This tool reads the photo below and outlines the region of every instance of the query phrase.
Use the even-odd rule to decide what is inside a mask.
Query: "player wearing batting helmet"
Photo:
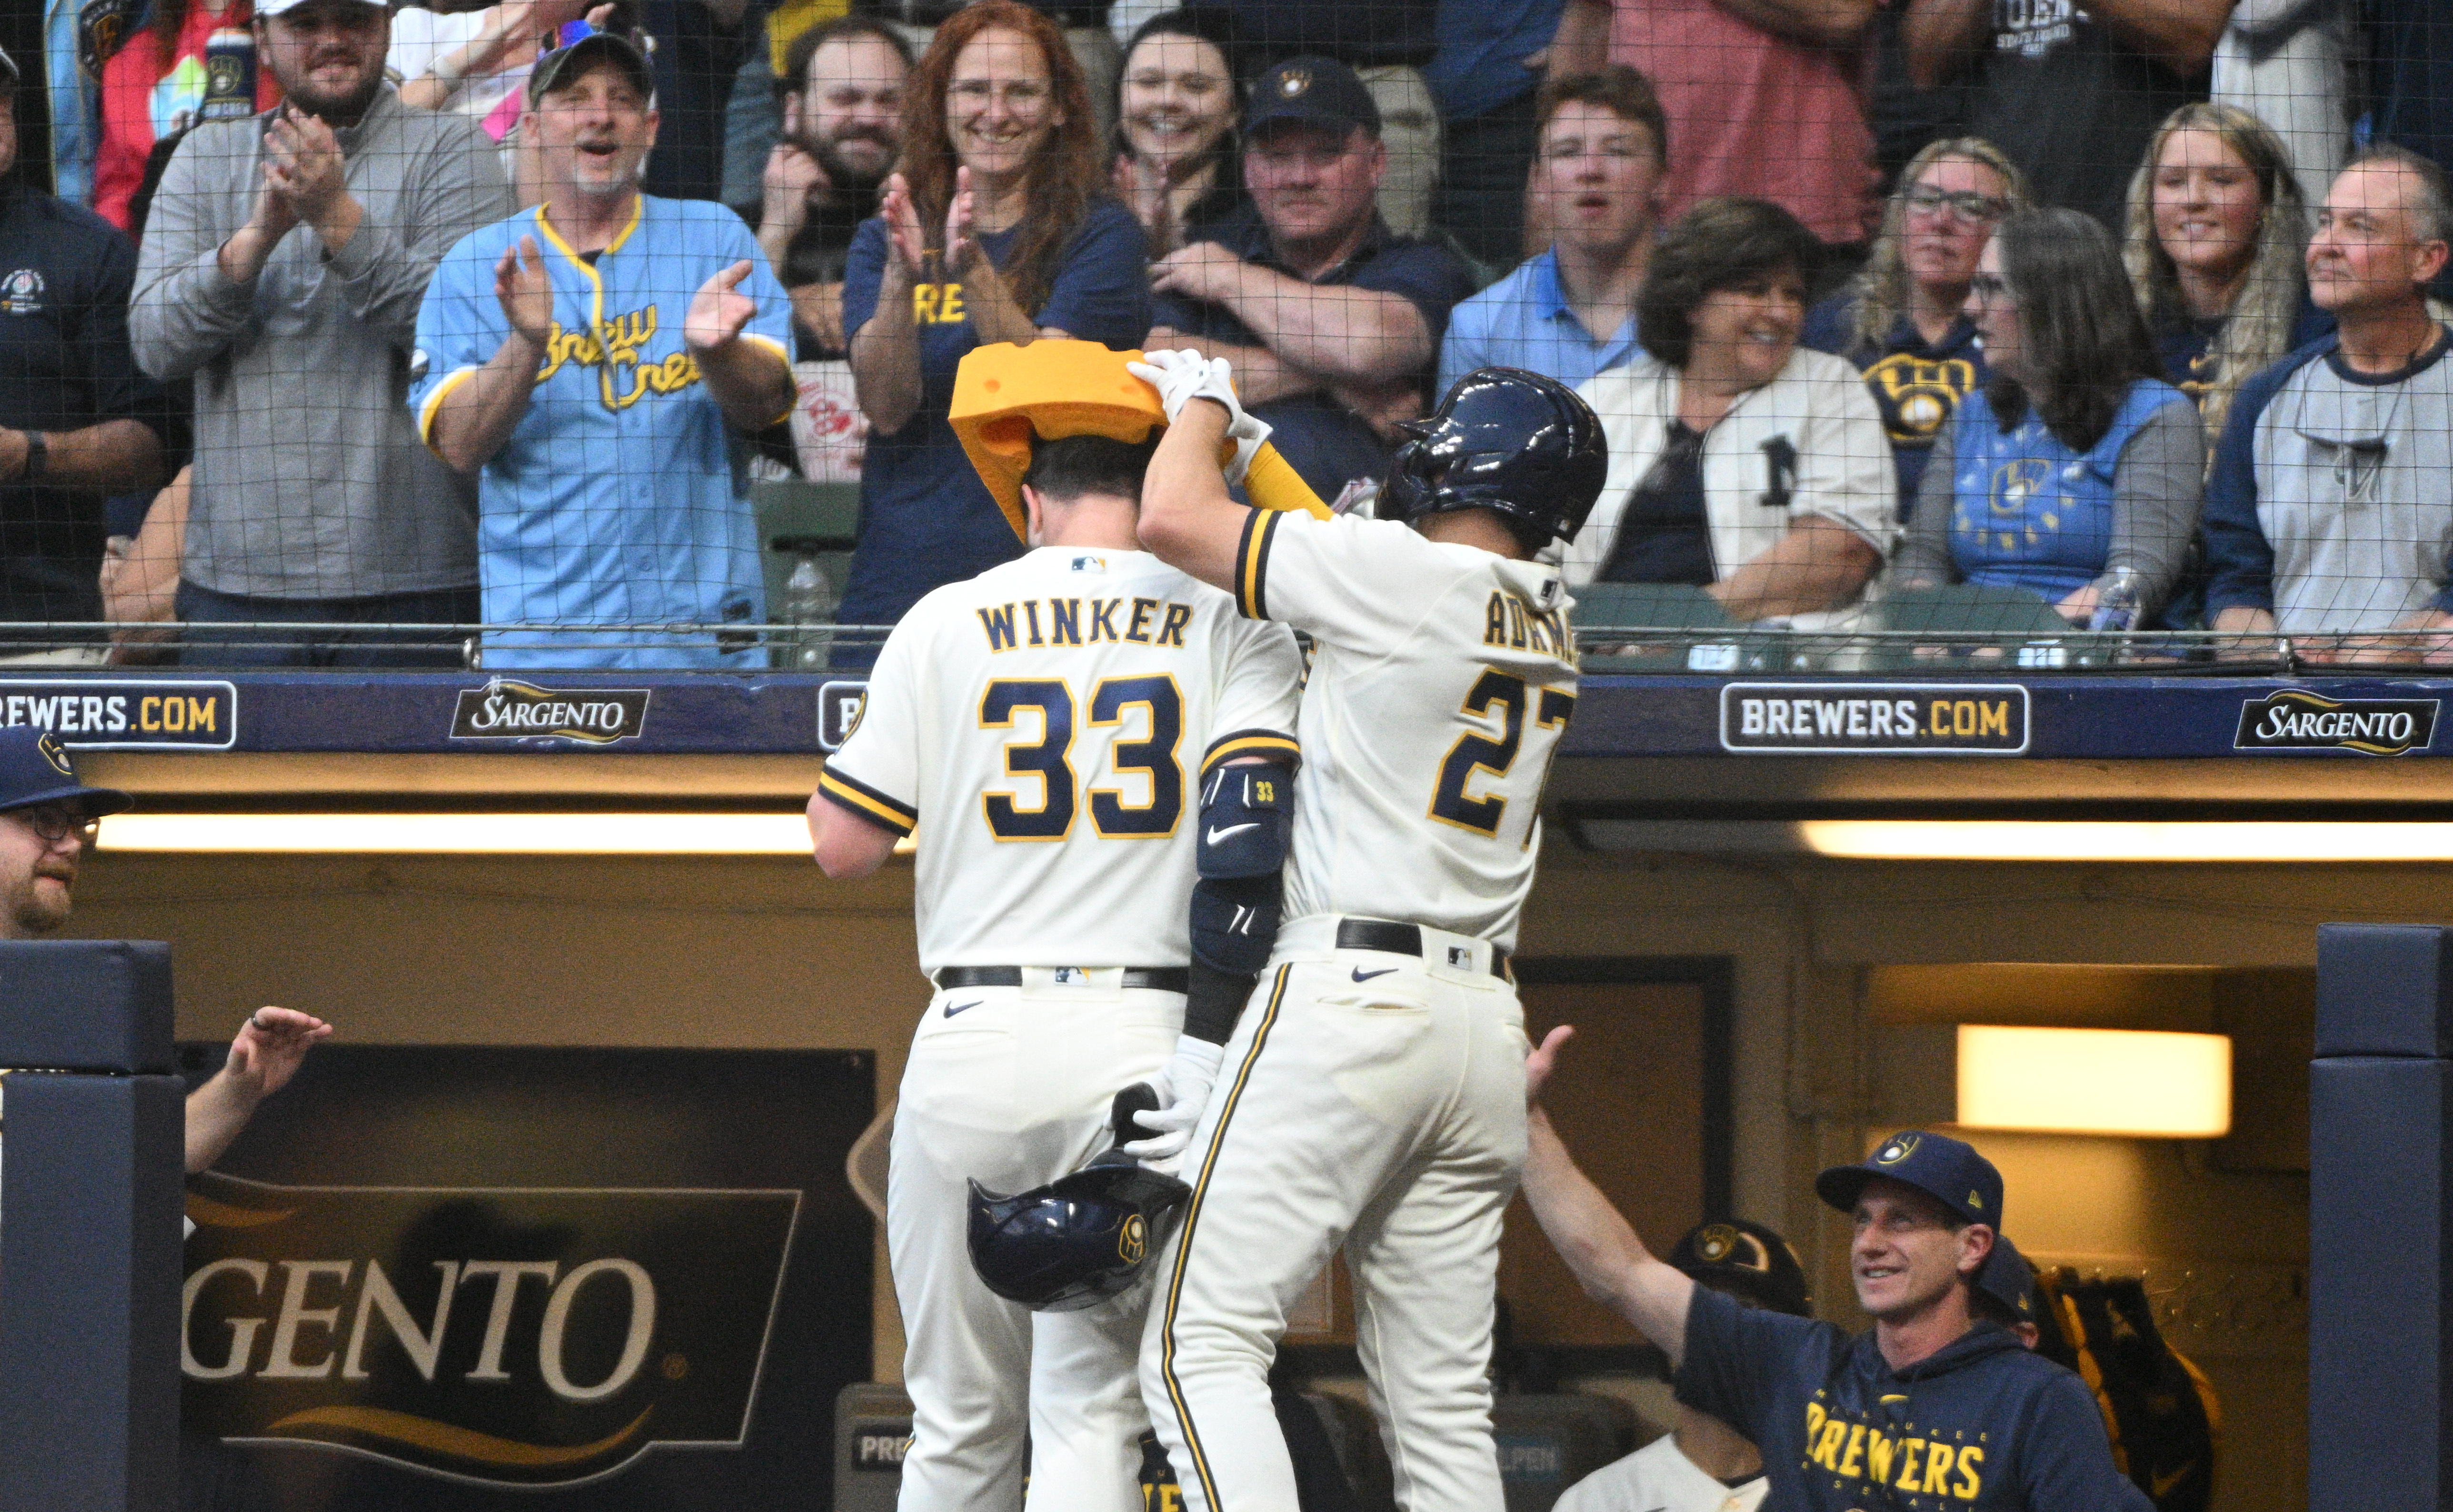
[[[1568,1029],[1554,1030],[1526,1064],[1528,1097],[1534,1100],[1523,1188],[1551,1242],[1675,1365],[1678,1401],[1727,1421],[1761,1447],[1772,1505],[1813,1512],[2151,1512],[2151,1502],[2121,1473],[2089,1389],[2075,1374],[2028,1350],[2012,1331],[1980,1320],[1975,1300],[2003,1220],[2003,1184],[1998,1170],[1968,1144],[1932,1131],[1897,1132],[1863,1162],[1824,1170],[1815,1191],[1853,1222],[1850,1265],[1857,1300],[1875,1326],[1853,1339],[1834,1324],[1741,1305],[1650,1254],[1624,1218],[1575,1166],[1538,1102]]]
[[[1536,858],[1542,785],[1575,704],[1576,664],[1560,574],[1533,557],[1581,525],[1606,472],[1599,423],[1570,389],[1535,374],[1485,368],[1462,380],[1401,451],[1374,520],[1246,509],[1232,501],[1219,461],[1222,444],[1253,445],[1267,428],[1240,410],[1224,360],[1161,351],[1134,369],[1156,383],[1172,421],[1146,485],[1141,538],[1164,560],[1233,593],[1243,615],[1305,630],[1315,647],[1298,718],[1307,766],[1296,801],[1279,937],[1186,1159],[1194,1195],[1159,1277],[1144,1355],[1144,1395],[1189,1505],[1203,1512],[1283,1512],[1296,1505],[1295,1482],[1266,1380],[1287,1309],[1342,1243],[1352,1271],[1360,1344],[1404,1503],[1413,1512],[1488,1512],[1504,1502],[1488,1417],[1497,1242],[1524,1150],[1523,1021],[1507,962]]]
[[[886,1226],[907,1343],[903,1374],[915,1414],[899,1496],[906,1512],[1137,1512],[1144,1413],[1135,1379],[1147,1286],[1098,1291],[1141,1264],[1163,1191],[1109,1165],[1075,1176],[1119,1134],[1127,1157],[1171,1165],[1208,1094],[1226,1027],[1200,1008],[1210,939],[1255,876],[1224,877],[1214,899],[1205,847],[1218,828],[1246,865],[1290,798],[1298,650],[1284,627],[1239,620],[1231,599],[1139,549],[1134,527],[1153,431],[1166,422],[1154,393],[1098,344],[1048,340],[972,351],[958,375],[952,420],[967,450],[1031,549],[1020,559],[929,593],[898,623],[876,662],[857,725],[827,765],[808,809],[817,860],[830,877],[865,875],[913,835],[919,962],[936,987],[914,1033],[894,1122]],[[1118,1091],[1141,1083],[1156,1094],[1133,1128],[1112,1128]],[[1080,1241],[1105,1239],[1124,1270],[1086,1263]],[[974,1223],[999,1288],[972,1263]],[[1067,1193],[1105,1204],[1095,1216],[1067,1205]],[[1211,796],[1231,786],[1232,816]]]

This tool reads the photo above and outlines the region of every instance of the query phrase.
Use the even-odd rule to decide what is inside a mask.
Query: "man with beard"
[[[842,358],[848,352],[841,317],[844,270],[851,239],[862,222],[876,213],[878,188],[900,155],[903,90],[912,60],[908,46],[889,26],[869,17],[852,14],[811,29],[795,40],[788,54],[782,138],[771,150],[764,174],[764,202],[756,216],[759,245],[793,300],[796,353],[802,360]]]
[[[29,726],[0,727],[0,940],[27,940],[52,933],[69,920],[79,865],[99,818],[132,806],[127,792],[81,785],[69,754],[54,736]],[[268,1006],[256,1009],[235,1038],[224,1067],[188,1097],[185,1123],[186,1169],[204,1170],[234,1141],[260,1103],[289,1081],[311,1046],[333,1032],[326,1021],[296,1010]]]
[[[460,663],[457,642],[415,632],[203,630],[218,622],[379,625],[468,623],[477,616],[473,487],[420,447],[406,410],[416,312],[433,266],[453,242],[513,209],[495,148],[471,120],[409,109],[384,81],[389,12],[368,0],[259,0],[254,20],[259,56],[283,87],[285,105],[249,120],[206,123],[189,133],[171,160],[147,223],[130,321],[137,362],[157,379],[195,378],[195,460],[178,616],[219,664],[391,666]]]

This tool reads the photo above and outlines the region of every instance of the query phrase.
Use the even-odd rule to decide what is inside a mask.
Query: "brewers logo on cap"
[[[1696,1245],[1699,1256],[1706,1262],[1717,1263],[1728,1260],[1738,1243],[1739,1235],[1731,1225],[1716,1224],[1705,1227],[1698,1237]]]
[[[1971,1189],[1965,1201],[1969,1207],[1978,1211],[1983,1211],[1984,1206],[1981,1193]]]
[[[46,732],[38,738],[36,748],[44,758],[60,775],[73,779],[74,773],[66,751],[51,734]]]
[[[1911,1132],[1899,1135],[1885,1144],[1873,1157],[1875,1164],[1883,1165],[1896,1164],[1913,1153],[1920,1142],[1920,1135]]]
[[[1277,88],[1282,96],[1290,99],[1302,96],[1309,88],[1313,80],[1308,70],[1297,68],[1286,70],[1279,81]]]
[[[1142,1215],[1135,1213],[1127,1217],[1120,1232],[1118,1246],[1119,1259],[1129,1264],[1138,1263],[1145,1258],[1147,1251],[1147,1236],[1146,1222]]]

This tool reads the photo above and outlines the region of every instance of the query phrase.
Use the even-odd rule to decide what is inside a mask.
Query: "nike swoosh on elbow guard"
[[[1259,827],[1259,822],[1248,822],[1225,828],[1210,827],[1207,833],[1207,843],[1214,846],[1226,839],[1250,828]]]

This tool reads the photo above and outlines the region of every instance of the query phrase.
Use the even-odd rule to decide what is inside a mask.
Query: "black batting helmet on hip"
[[[1483,507],[1499,514],[1527,551],[1539,551],[1553,539],[1572,540],[1591,510],[1607,475],[1607,448],[1597,416],[1572,389],[1553,378],[1521,369],[1494,367],[1476,369],[1458,381],[1427,420],[1399,425],[1411,439],[1400,448],[1375,508],[1376,517],[1411,523],[1433,513]]]
[[[1063,1312],[1089,1308],[1134,1286],[1164,1245],[1187,1204],[1191,1189],[1180,1180],[1144,1167],[1131,1157],[1112,1148],[1077,1172],[1018,1195],[1000,1196],[970,1181],[967,1244],[974,1270],[992,1293],[1036,1311]],[[1112,1115],[1118,1144],[1142,1136],[1131,1122],[1132,1113],[1157,1106],[1148,1086],[1138,1084],[1118,1094]]]

